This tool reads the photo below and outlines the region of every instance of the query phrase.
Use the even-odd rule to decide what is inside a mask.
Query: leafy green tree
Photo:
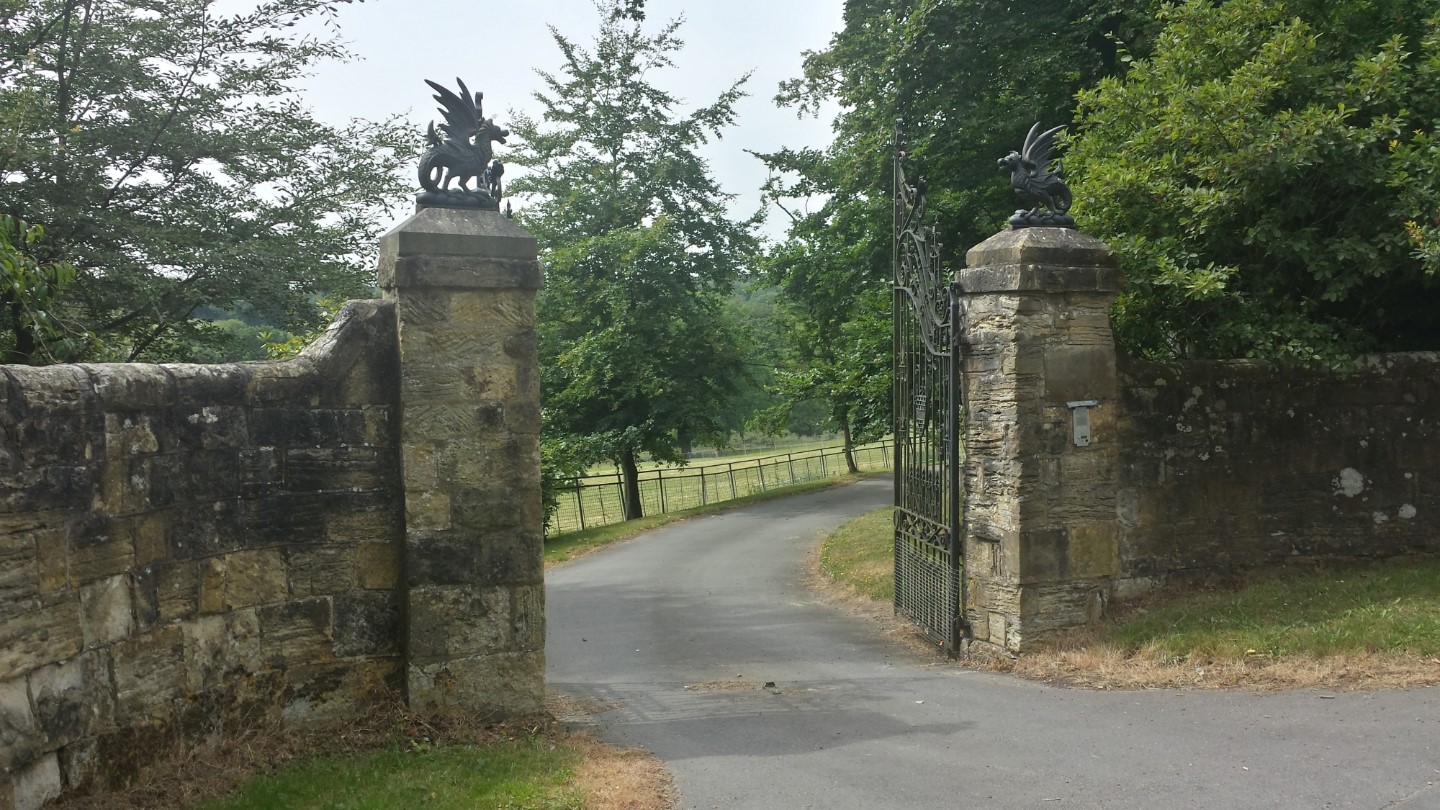
[[[1065,161],[1075,180],[1076,218],[1119,250],[1130,282],[1117,311],[1118,335],[1133,352],[1164,357],[1262,356],[1333,362],[1358,350],[1440,347],[1435,311],[1440,301],[1440,146],[1435,138],[1440,107],[1440,4],[1436,0],[1230,0],[1224,3],[1192,2],[1165,9],[1155,50],[1122,77],[1109,79],[1081,95],[1080,130]]]
[[[957,267],[966,249],[1000,229],[1016,206],[1013,194],[995,166],[997,158],[1018,147],[1031,123],[1063,124],[1071,120],[1074,91],[1124,64],[1117,38],[1141,45],[1148,39],[1148,0],[1124,3],[1041,0],[1019,4],[992,0],[855,0],[846,4],[844,27],[824,50],[806,54],[803,75],[782,85],[776,100],[804,114],[817,112],[828,99],[840,104],[833,143],[826,149],[788,149],[759,156],[773,171],[765,195],[792,215],[787,241],[773,250],[766,265],[768,277],[782,289],[795,343],[786,387],[792,395],[822,397],[840,429],[866,438],[885,428],[889,406],[888,300],[891,275],[891,162],[899,120],[913,175],[925,179],[945,262]]]
[[[540,73],[547,89],[536,95],[542,117],[517,116],[510,127],[520,142],[509,159],[531,170],[510,185],[510,192],[527,202],[519,216],[540,242],[548,279],[538,301],[543,403],[548,445],[575,447],[598,458],[614,459],[624,473],[626,517],[640,517],[637,456],[643,453],[661,461],[682,462],[681,445],[687,441],[723,441],[723,406],[743,372],[734,322],[724,316],[724,298],[756,247],[746,224],[728,220],[724,195],[695,149],[730,125],[743,78],[708,105],[680,114],[678,101],[652,82],[681,48],[678,19],[649,34],[633,10],[638,4],[601,0],[601,27],[590,49],[551,29],[565,62],[558,74]]]
[[[318,122],[294,95],[294,80],[318,61],[347,56],[334,40],[299,34],[296,25],[318,18],[330,23],[344,0],[266,0],[245,13],[223,14],[214,0],[35,0],[0,4],[0,207],[16,219],[47,223],[47,240],[36,249],[38,262],[69,261],[78,272],[69,296],[74,316],[114,359],[183,359],[227,337],[195,313],[204,305],[224,309],[244,299],[279,327],[306,332],[319,321],[314,295],[363,295],[373,270],[368,259],[385,212],[409,190],[395,171],[414,151],[418,137],[391,121],[334,127]],[[0,324],[23,357],[22,324],[10,317]]]
[[[8,334],[0,334],[0,345],[5,363],[60,363],[84,352],[92,337],[68,319],[62,293],[75,282],[76,270],[66,262],[39,262],[31,254],[44,234],[44,229],[0,213],[0,316],[13,326]]]

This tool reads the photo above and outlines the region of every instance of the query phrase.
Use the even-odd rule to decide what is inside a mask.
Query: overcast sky
[[[458,76],[474,91],[484,91],[486,113],[504,127],[515,109],[539,115],[532,93],[542,87],[535,69],[558,73],[562,58],[546,26],[553,25],[570,40],[589,44],[598,28],[598,13],[590,0],[372,0],[341,8],[338,18],[341,35],[360,60],[345,64],[324,66],[303,82],[305,98],[321,118],[339,123],[353,117],[377,119],[396,113],[405,113],[419,131],[438,114],[425,78],[453,87]],[[679,33],[686,46],[675,58],[678,68],[650,78],[685,102],[684,111],[710,102],[745,72],[754,73],[746,86],[750,95],[737,106],[737,124],[703,151],[724,191],[738,196],[732,211],[738,217],[749,216],[759,205],[758,188],[767,176],[762,165],[743,150],[770,151],[779,148],[828,145],[831,113],[798,119],[793,110],[776,108],[772,100],[780,81],[800,75],[802,51],[824,48],[841,23],[844,0],[647,0],[647,25],[650,29],[681,14],[686,20]],[[784,216],[776,213],[766,230],[771,236],[782,236]],[[504,160],[505,146],[497,145],[497,156]]]

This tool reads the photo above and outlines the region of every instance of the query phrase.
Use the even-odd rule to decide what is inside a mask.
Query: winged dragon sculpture
[[[1055,135],[1065,128],[1060,126],[1041,132],[1038,121],[1030,130],[1020,152],[1013,152],[998,161],[999,168],[1010,171],[1013,188],[1023,202],[1031,204],[1031,210],[1017,210],[1009,220],[1012,229],[1031,227],[1050,227],[1075,228],[1075,222],[1067,213],[1072,201],[1072,194],[1065,183],[1062,161],[1056,161],[1053,171],[1049,167],[1053,156]]]
[[[444,121],[438,128],[432,120],[427,131],[428,150],[420,158],[418,170],[420,184],[424,190],[416,199],[420,207],[480,208],[497,211],[502,191],[503,163],[494,158],[492,142],[504,143],[510,133],[483,115],[483,93],[477,92],[472,95],[464,83],[457,78],[458,94],[435,82],[426,80],[426,84],[436,91],[434,99],[440,103]],[[478,188],[471,190],[468,184],[475,180]],[[458,182],[458,188],[451,187]]]

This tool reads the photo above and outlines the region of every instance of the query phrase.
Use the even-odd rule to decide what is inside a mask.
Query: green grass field
[[[1425,657],[1440,656],[1440,560],[1401,559],[1364,567],[1276,574],[1240,588],[1184,591],[1170,597],[1156,596],[1142,605],[1120,611],[1121,618],[1100,628],[1094,642],[1119,648],[1125,654],[1170,659],[1240,660],[1249,658],[1320,657],[1339,654],[1393,653]],[[846,523],[825,540],[821,553],[821,569],[831,578],[851,585],[859,592],[879,601],[893,599],[893,532],[890,507]]]
[[[202,810],[390,810],[419,807],[441,810],[472,810],[476,808],[525,808],[529,810],[578,810],[584,807],[584,797],[565,785],[580,754],[574,750],[541,737],[528,740],[497,743],[491,745],[406,748],[395,746],[362,757],[318,759],[285,767],[273,775],[257,778],[233,798],[201,805]]]
[[[646,516],[681,511],[846,473],[843,456],[837,446],[699,464],[684,467],[642,470],[640,480],[642,508]],[[620,477],[612,472],[602,476],[589,476],[580,480],[577,489],[559,493],[559,507],[547,529],[554,534],[622,522]],[[887,469],[891,461],[890,446],[884,442],[855,448],[855,462],[862,472]]]

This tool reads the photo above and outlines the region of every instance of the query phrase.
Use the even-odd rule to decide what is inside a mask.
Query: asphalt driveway
[[[890,501],[890,480],[874,479],[670,525],[548,572],[548,676],[553,690],[613,707],[595,716],[603,739],[650,750],[666,762],[675,777],[683,808],[1115,808],[1297,808],[1440,808],[1440,689],[1339,693],[1306,691],[1270,694],[1203,691],[1101,692],[1059,688],[972,670],[898,646],[879,635],[871,622],[820,603],[803,584],[803,560],[820,533]]]

